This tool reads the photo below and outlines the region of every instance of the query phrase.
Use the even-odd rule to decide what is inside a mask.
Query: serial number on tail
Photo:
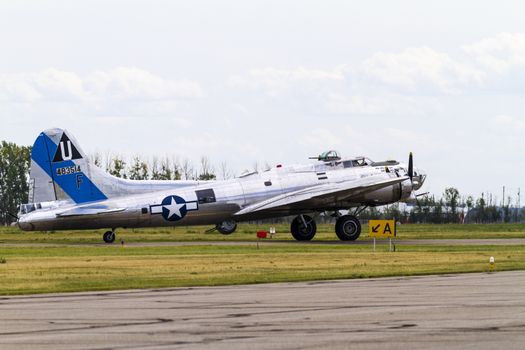
[[[72,166],[65,167],[59,168],[57,168],[56,171],[57,176],[68,175],[78,173],[82,172],[81,171],[81,169],[79,165],[76,165]]]

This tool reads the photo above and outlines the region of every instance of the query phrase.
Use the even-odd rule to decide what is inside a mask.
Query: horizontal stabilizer
[[[81,208],[76,208],[65,211],[61,213],[56,214],[57,218],[64,217],[82,216],[97,215],[108,214],[112,213],[121,212],[127,208],[112,208],[104,207],[106,208],[100,207],[79,207]]]

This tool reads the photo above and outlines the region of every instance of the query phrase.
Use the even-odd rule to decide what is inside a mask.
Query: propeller
[[[414,175],[413,168],[413,155],[411,151],[409,155],[408,170],[408,175],[411,181],[412,181]]]

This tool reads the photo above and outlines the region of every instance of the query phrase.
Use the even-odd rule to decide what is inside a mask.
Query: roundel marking
[[[159,205],[150,205],[150,211],[151,215],[161,214],[164,219],[168,221],[178,221],[184,218],[188,211],[198,210],[198,201],[187,201],[183,198],[174,194],[169,196],[165,197]]]
[[[177,221],[183,218],[187,214],[186,201],[181,197],[172,195],[174,196],[169,196],[163,199],[162,204],[162,215],[165,220],[172,221]]]

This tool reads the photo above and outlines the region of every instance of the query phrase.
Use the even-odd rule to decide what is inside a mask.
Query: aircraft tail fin
[[[76,203],[82,203],[106,199],[108,198],[93,180],[93,175],[101,176],[98,170],[87,158],[72,135],[68,134],[66,130],[56,128],[43,131],[37,138],[32,148],[30,174],[30,180],[29,203],[34,203],[58,200],[71,200]]]
[[[65,200],[80,203],[91,202],[128,195],[132,195],[197,185],[198,181],[181,181],[177,180],[171,181],[157,180],[145,181],[121,179],[111,175],[98,167],[88,159],[73,136],[65,130],[56,128],[43,131],[37,138],[32,149],[30,173],[30,180],[29,203],[36,203],[59,200]]]

